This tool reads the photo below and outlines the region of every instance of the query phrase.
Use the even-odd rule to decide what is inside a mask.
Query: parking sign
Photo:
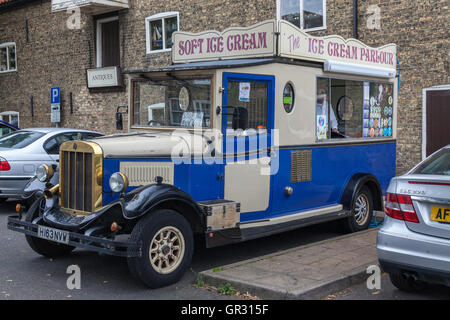
[[[50,97],[51,95],[51,121],[52,123],[56,122],[60,122],[60,87],[52,87]]]
[[[51,90],[51,104],[60,104],[60,87],[52,87]]]

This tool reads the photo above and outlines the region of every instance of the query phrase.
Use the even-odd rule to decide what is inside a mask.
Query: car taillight
[[[9,171],[11,169],[9,163],[4,158],[0,157],[0,171]]]
[[[406,195],[387,193],[386,195],[385,210],[386,214],[391,217],[395,219],[403,220],[416,223],[419,223],[419,221],[416,213],[410,196]]]

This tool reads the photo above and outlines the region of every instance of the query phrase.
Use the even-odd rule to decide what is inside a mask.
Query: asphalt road
[[[239,244],[210,249],[203,248],[199,245],[195,251],[191,268],[178,283],[165,288],[150,290],[134,280],[129,274],[126,259],[108,256],[100,256],[95,253],[77,249],[69,256],[56,259],[50,259],[40,256],[30,249],[23,234],[8,230],[6,224],[8,215],[14,214],[14,203],[10,202],[0,208],[0,299],[111,299],[115,300],[124,299],[129,300],[152,299],[197,299],[208,300],[238,298],[221,295],[217,293],[195,287],[198,272],[208,269],[244,260],[341,235],[333,226],[329,224],[305,228],[298,230]],[[81,289],[69,290],[66,285],[67,280],[70,275],[65,272],[70,265],[78,265],[81,270]]]
[[[69,256],[57,259],[50,259],[40,256],[30,249],[23,234],[8,230],[6,226],[7,216],[14,213],[14,203],[10,202],[6,206],[0,207],[0,300],[33,299],[60,299],[64,300],[79,299],[91,300],[95,299],[126,300],[162,299],[167,300],[211,300],[236,299],[240,297],[220,295],[216,292],[195,287],[198,272],[217,267],[319,241],[342,235],[332,223],[305,228],[269,237],[233,245],[210,249],[200,246],[196,247],[191,268],[178,283],[165,288],[150,290],[139,283],[130,276],[125,258],[106,256],[83,250],[77,249]],[[331,300],[397,300],[420,299],[450,299],[450,288],[433,285],[422,293],[412,294],[401,292],[392,285],[387,274],[382,274],[381,290],[369,290],[364,283],[344,289],[325,298]],[[66,283],[68,278],[67,269],[70,265],[78,265],[81,270],[81,289],[68,290]]]

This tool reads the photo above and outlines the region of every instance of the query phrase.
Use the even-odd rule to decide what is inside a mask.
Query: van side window
[[[340,138],[359,138],[392,137],[393,129],[393,87],[392,83],[385,83],[339,79],[317,78],[316,115],[316,136],[317,140],[333,139]]]
[[[363,101],[362,96],[363,92],[362,88],[363,86],[363,82],[337,79],[330,79],[330,85],[331,95],[330,100],[336,114],[337,126],[337,132],[331,135],[332,138],[362,138],[362,113],[363,107],[362,103]]]
[[[228,105],[236,108],[241,117],[245,116],[248,120],[246,124],[247,130],[244,130],[248,133],[259,131],[267,129],[268,89],[268,85],[266,83],[254,82],[244,82],[234,81],[230,80],[228,87]],[[233,117],[227,117],[227,135],[233,135],[238,134],[234,128],[237,126],[235,122],[233,126]]]

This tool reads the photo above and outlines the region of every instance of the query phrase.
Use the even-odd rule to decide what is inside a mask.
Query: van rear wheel
[[[357,193],[353,201],[352,205],[351,214],[346,218],[341,221],[341,225],[346,232],[356,232],[361,231],[367,229],[371,221],[373,214],[373,198],[371,192],[367,186],[363,186]]]
[[[130,241],[141,243],[141,257],[134,257],[128,258],[128,264],[131,275],[151,288],[157,288],[169,285],[177,282],[184,274],[190,265],[192,258],[194,245],[193,234],[189,223],[181,214],[172,210],[165,209],[158,210],[143,218],[137,223],[132,232]]]

